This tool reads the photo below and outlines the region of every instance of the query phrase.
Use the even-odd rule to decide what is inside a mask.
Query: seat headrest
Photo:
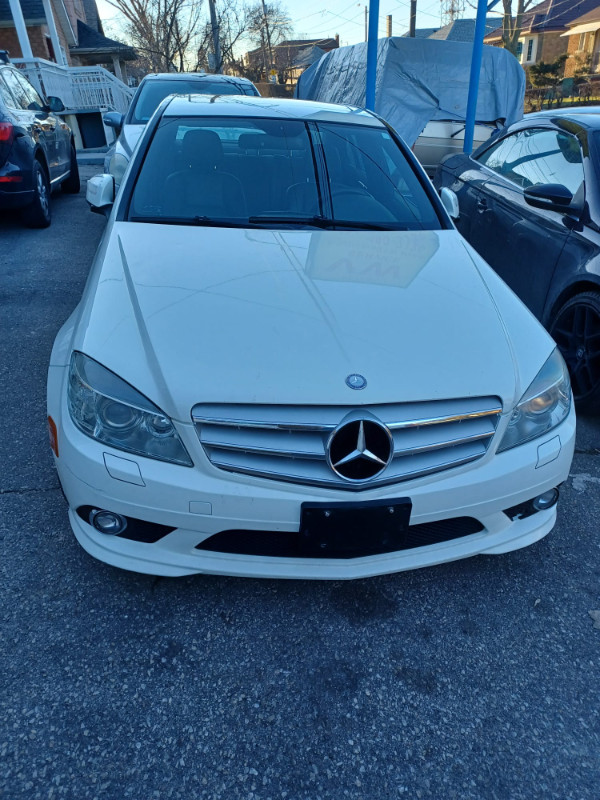
[[[247,134],[241,134],[238,140],[238,147],[243,150],[258,150],[265,147],[266,138],[264,134],[256,133],[257,134],[251,133]]]
[[[198,129],[188,131],[184,134],[182,148],[182,154],[187,163],[195,167],[211,169],[215,168],[221,161],[223,157],[223,148],[218,134],[214,131]]]

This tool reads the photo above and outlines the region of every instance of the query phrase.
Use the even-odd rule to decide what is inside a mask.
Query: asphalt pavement
[[[2,582],[0,670],[0,797],[4,800],[89,799],[343,800],[449,799],[472,800],[597,800],[600,796],[600,612],[599,577],[600,421],[581,418],[572,475],[563,488],[557,528],[541,542],[513,554],[476,558],[408,573],[347,583],[253,580],[203,576],[163,579],[123,572],[94,560],[81,549],[72,535],[47,441],[45,403],[46,371],[54,335],[78,302],[105,220],[87,210],[83,190],[79,196],[55,195],[53,226],[40,232],[22,228],[16,216],[0,217],[0,525]],[[98,170],[83,166],[85,177]]]

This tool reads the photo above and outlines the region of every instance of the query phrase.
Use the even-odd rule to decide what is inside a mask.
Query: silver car
[[[133,151],[147,122],[163,99],[171,94],[195,94],[259,96],[259,91],[249,79],[218,74],[196,73],[158,73],[145,76],[137,89],[127,113],[109,112],[103,118],[105,125],[116,130],[118,137],[116,142],[107,153],[104,164],[104,172],[113,176],[118,187],[127,167]]]

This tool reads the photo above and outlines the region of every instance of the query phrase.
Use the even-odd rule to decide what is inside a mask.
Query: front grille
[[[228,530],[211,536],[196,546],[197,550],[245,555],[286,558],[307,557],[300,544],[300,534],[296,532],[255,531],[247,530]],[[409,526],[399,547],[371,547],[366,536],[364,544],[351,551],[346,549],[337,551],[331,549],[308,557],[317,558],[355,558],[422,547],[459,538],[483,531],[485,527],[477,520],[469,516]]]
[[[497,397],[415,403],[375,405],[361,407],[341,406],[295,406],[287,405],[197,404],[192,411],[192,417],[201,443],[210,462],[220,469],[282,481],[356,491],[362,489],[403,481],[444,470],[476,460],[484,455],[495,432],[501,413],[501,403]],[[332,470],[327,461],[327,442],[341,422],[364,416],[377,419],[390,430],[393,440],[393,457],[384,471],[368,482],[354,483],[339,476]]]

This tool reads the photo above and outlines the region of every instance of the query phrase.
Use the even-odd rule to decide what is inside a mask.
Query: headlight
[[[194,466],[171,421],[164,413],[130,385],[95,361],[76,351],[71,358],[68,385],[68,406],[71,417],[76,426],[84,433],[100,442],[122,450],[151,458],[187,466]]]
[[[129,164],[129,160],[119,153],[115,153],[110,159],[108,172],[113,176],[117,185],[121,183],[124,174]]]
[[[567,367],[559,351],[555,349],[525,393],[515,409],[497,452],[504,451],[541,436],[562,422],[568,414],[571,406],[571,389]]]

